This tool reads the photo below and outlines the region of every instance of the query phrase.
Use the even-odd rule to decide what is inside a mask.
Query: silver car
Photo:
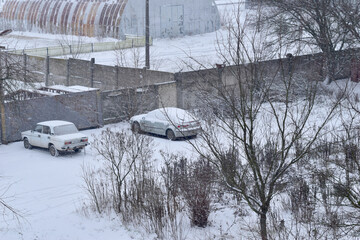
[[[148,113],[134,116],[130,119],[131,127],[134,132],[146,132],[166,136],[169,140],[174,140],[179,137],[183,137],[196,136],[201,130],[200,122],[193,115],[186,111],[182,109],[170,107],[160,108],[152,111]]]

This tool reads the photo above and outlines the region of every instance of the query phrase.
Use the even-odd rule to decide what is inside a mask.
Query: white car
[[[166,137],[171,140],[174,140],[179,137],[183,137],[196,136],[201,130],[200,121],[188,112],[182,109],[170,107],[165,108],[161,108],[148,112],[150,113],[133,116],[130,120],[131,127],[134,132],[147,132],[159,135],[167,136]]]
[[[22,138],[24,145],[25,149],[30,149],[34,146],[44,148],[48,148],[52,156],[58,156],[60,152],[71,151],[80,152],[84,147],[88,145],[88,138],[85,134],[80,133],[74,124],[70,122],[57,120],[41,122],[37,124],[34,130],[29,130],[21,133]]]

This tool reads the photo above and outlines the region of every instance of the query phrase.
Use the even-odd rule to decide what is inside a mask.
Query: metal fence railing
[[[145,46],[145,37],[139,37],[127,36],[125,40],[116,42],[109,42],[89,43],[81,44],[83,43],[68,45],[63,45],[51,47],[34,48],[30,49],[14,50],[10,50],[9,53],[20,54],[26,54],[32,56],[37,56],[42,57],[51,56],[49,57],[75,54],[96,52],[109,51],[120,49],[130,48],[135,47],[141,47]],[[152,39],[150,39],[150,43],[152,46]]]

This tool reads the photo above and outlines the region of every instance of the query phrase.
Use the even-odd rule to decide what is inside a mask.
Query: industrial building
[[[145,0],[1,0],[1,15],[2,27],[20,31],[28,31],[44,33],[77,35],[93,37],[112,37],[120,39],[128,35],[142,36],[145,35]],[[151,37],[156,38],[179,37],[179,36],[200,34],[217,30],[220,26],[220,20],[218,10],[216,4],[211,0],[149,0],[150,32]]]

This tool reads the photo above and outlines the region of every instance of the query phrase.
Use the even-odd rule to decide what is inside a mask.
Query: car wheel
[[[175,140],[175,136],[174,132],[170,129],[169,128],[166,132],[166,137],[170,140]]]
[[[74,152],[76,153],[80,153],[82,149],[75,149]]]
[[[52,156],[57,157],[59,154],[58,150],[56,149],[54,145],[51,144],[49,147],[49,151],[51,155]]]
[[[132,125],[132,131],[135,133],[141,133],[142,132],[141,129],[140,124],[138,122],[134,122]]]
[[[32,147],[32,146],[29,142],[27,138],[24,138],[23,143],[25,148],[27,149],[31,149]]]

